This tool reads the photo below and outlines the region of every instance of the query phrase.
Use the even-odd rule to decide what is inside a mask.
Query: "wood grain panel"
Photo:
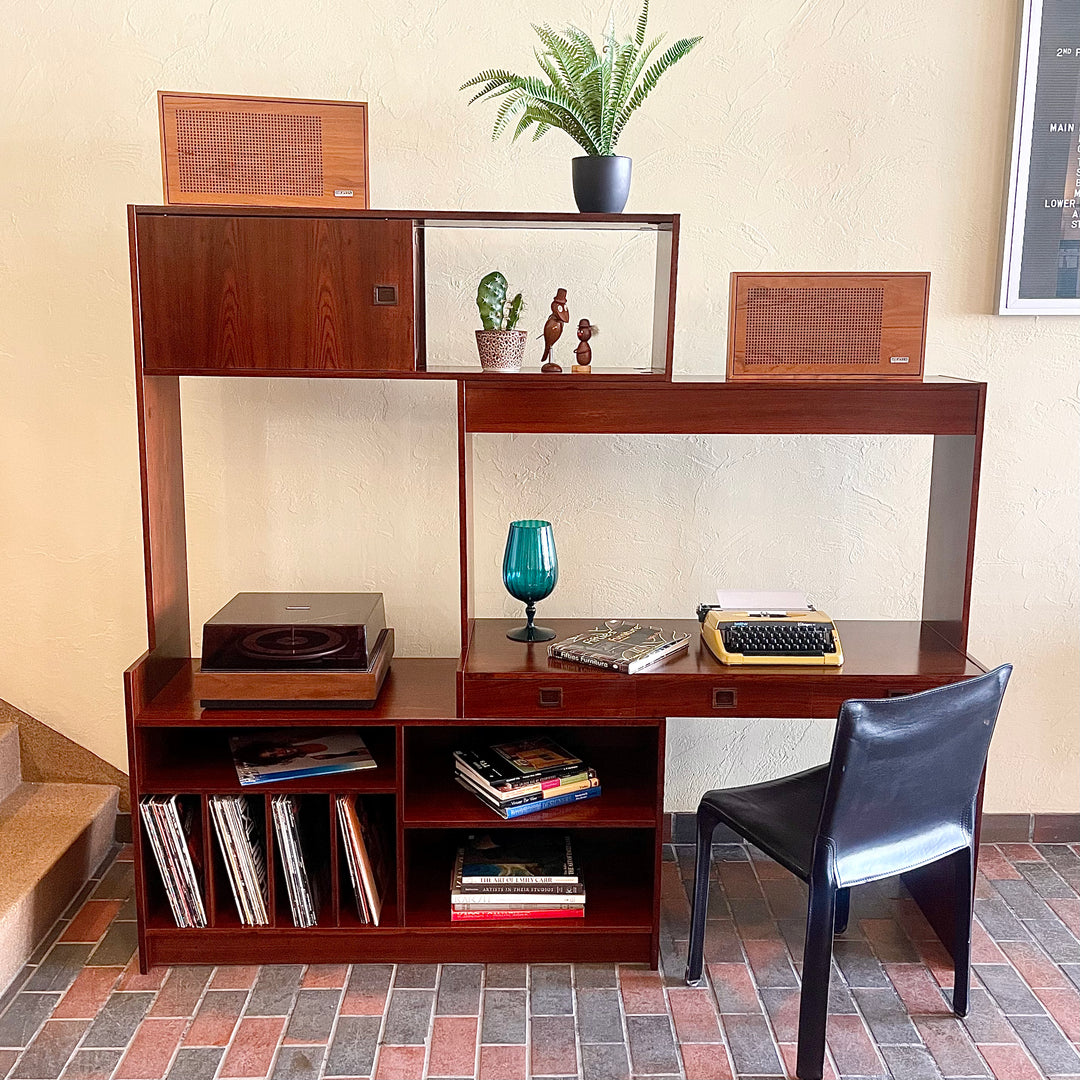
[[[147,215],[136,217],[139,307],[146,372],[263,373],[309,371],[334,372],[413,371],[415,356],[413,312],[414,290],[412,223],[408,220],[267,217],[248,215],[219,216]],[[396,305],[375,304],[376,285],[396,286]]]
[[[547,385],[518,385],[501,379],[498,383],[465,382],[466,420],[470,432],[520,433],[717,434],[925,434],[974,435],[978,425],[981,384],[964,382],[863,384],[833,380],[808,383],[733,384],[721,382],[698,382],[629,386],[590,381],[587,386],[558,379]]]

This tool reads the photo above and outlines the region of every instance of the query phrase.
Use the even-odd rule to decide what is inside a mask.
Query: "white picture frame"
[[[1080,315],[1080,5],[1073,0],[1024,0],[1022,7],[1012,143],[1003,233],[1003,252],[999,285],[998,315]],[[1062,82],[1076,82],[1075,103],[1067,116],[1059,107],[1060,118],[1047,121],[1044,101],[1053,93],[1060,94]],[[1046,159],[1047,150],[1060,159],[1063,140],[1071,139],[1067,163],[1058,170],[1059,160],[1050,166]],[[1050,62],[1060,65],[1051,72],[1045,64],[1048,54],[1042,50],[1044,29],[1054,37],[1045,43],[1055,54]],[[1062,235],[1054,252],[1053,213],[1060,210]],[[1036,97],[1044,108],[1036,131]],[[1061,196],[1049,186],[1060,175]],[[1032,192],[1033,171],[1038,189]],[[1054,79],[1053,91],[1044,85]],[[1040,67],[1045,83],[1040,88]],[[1070,284],[1075,270],[1076,288]],[[1064,127],[1061,131],[1052,130],[1051,125]],[[1033,196],[1043,205],[1032,204]]]

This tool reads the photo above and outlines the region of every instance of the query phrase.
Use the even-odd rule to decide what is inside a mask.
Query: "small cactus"
[[[493,271],[482,278],[479,284],[476,300],[484,330],[511,330],[515,328],[523,307],[522,293],[519,293],[507,304],[507,280],[499,271]]]
[[[502,329],[507,287],[506,278],[498,271],[493,271],[482,278],[479,284],[476,300],[483,326],[487,330]]]

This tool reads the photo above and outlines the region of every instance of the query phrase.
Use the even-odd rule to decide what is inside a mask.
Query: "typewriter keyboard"
[[[821,656],[836,652],[831,626],[820,624],[790,623],[778,621],[738,622],[730,624],[721,631],[725,647],[730,653],[739,653],[746,656]]]

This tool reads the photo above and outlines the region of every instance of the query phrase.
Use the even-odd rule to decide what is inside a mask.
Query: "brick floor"
[[[0,999],[0,1080],[225,1080],[424,1079],[539,1080],[770,1080],[794,1074],[805,888],[778,866],[737,845],[722,845],[714,870],[706,942],[707,988],[683,986],[693,852],[682,844],[664,851],[662,968],[655,973],[640,965],[360,965],[175,967],[141,975],[128,955],[131,927],[129,848],[102,872],[52,931],[49,941]],[[1067,845],[984,845],[980,861],[970,1014],[961,1022],[950,1013],[951,968],[926,923],[896,880],[854,890],[849,929],[837,942],[824,1075],[831,1078],[1053,1080],[1080,1076],[1080,895],[1080,847]]]

